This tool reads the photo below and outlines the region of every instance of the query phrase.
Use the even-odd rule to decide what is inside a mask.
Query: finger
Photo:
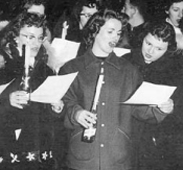
[[[12,106],[20,109],[23,109],[23,106],[19,104],[15,103],[12,103]]]

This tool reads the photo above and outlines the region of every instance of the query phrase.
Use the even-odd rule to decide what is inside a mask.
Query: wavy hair
[[[165,21],[160,20],[158,21],[153,21],[149,22],[146,26],[143,35],[142,33],[141,41],[145,40],[144,39],[149,33],[156,37],[158,40],[162,40],[164,42],[168,42],[168,50],[172,52],[176,51],[177,47],[176,38],[174,29],[172,25]]]
[[[87,47],[87,48],[93,45],[94,40],[96,36],[99,32],[101,27],[105,24],[105,22],[112,18],[120,21],[122,25],[122,31],[121,36],[122,38],[123,30],[125,30],[128,22],[129,17],[126,14],[122,13],[118,13],[112,10],[106,9],[105,9],[97,12],[89,19],[87,23],[83,29],[83,34],[85,43]]]
[[[183,2],[183,0],[166,0],[164,7],[164,10],[167,11],[168,11],[172,4],[173,5],[175,3]]]
[[[0,36],[0,43],[1,47],[5,47],[7,43],[10,43],[16,46],[17,45],[15,39],[19,36],[20,32],[20,31],[24,26],[28,26],[29,27],[34,26],[38,28],[42,27],[43,29],[43,36],[47,35],[46,34],[46,31],[47,23],[44,17],[45,16],[39,16],[36,14],[24,12],[20,14],[13,20],[1,31]]]

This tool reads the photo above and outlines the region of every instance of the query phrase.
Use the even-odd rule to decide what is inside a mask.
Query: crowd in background
[[[183,166],[182,160],[183,156],[183,116],[183,94],[183,88],[182,84],[183,76],[183,0],[133,0],[51,0],[10,0],[0,2],[0,85],[9,84],[0,95],[0,170],[182,170]],[[78,72],[78,75],[63,98],[55,103],[47,103],[31,102],[29,94],[40,86],[48,76],[63,75]],[[118,104],[127,100],[133,94],[143,81],[177,87],[170,99],[156,106],[142,105],[128,105]],[[55,38],[61,38],[80,43],[76,58],[64,64],[58,65],[54,50],[50,45]],[[130,52],[119,57],[113,51],[114,47],[129,49]],[[93,136],[92,141],[83,140],[84,129],[92,129]],[[98,88],[100,82],[99,100],[95,101]]]

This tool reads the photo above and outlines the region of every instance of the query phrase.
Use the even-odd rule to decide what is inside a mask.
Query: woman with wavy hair
[[[5,72],[7,76],[7,80],[11,82],[7,88],[1,93],[0,97],[1,105],[0,103],[1,117],[0,129],[1,137],[0,156],[1,158],[0,169],[5,170],[9,169],[14,170],[25,170],[52,169],[54,165],[52,150],[53,131],[51,122],[52,118],[51,119],[52,114],[56,115],[61,112],[63,106],[61,100],[54,104],[43,104],[30,101],[30,93],[36,89],[49,75],[53,75],[52,70],[47,65],[47,55],[41,50],[43,41],[45,36],[46,24],[44,17],[41,17],[36,14],[22,13],[15,18],[2,32],[1,46],[2,56],[6,59]]]
[[[118,14],[111,10],[103,10],[94,14],[89,20],[85,27],[86,34],[88,37],[86,40],[89,48],[85,54],[79,58],[70,61],[61,68],[60,73],[68,73],[70,72],[79,71],[78,75],[71,86],[67,93],[63,98],[66,110],[65,121],[65,126],[71,130],[69,145],[69,149],[67,157],[67,164],[70,170],[124,170],[131,169],[131,122],[132,116],[142,119],[160,120],[159,118],[163,119],[168,114],[172,112],[173,108],[173,102],[170,100],[155,108],[146,106],[132,107],[134,106],[119,104],[127,100],[141,83],[141,78],[136,68],[123,58],[117,57],[113,51],[114,47],[116,46],[127,23],[128,19],[127,14]],[[91,129],[95,129],[91,132],[94,136],[90,138],[90,133],[86,133]]]

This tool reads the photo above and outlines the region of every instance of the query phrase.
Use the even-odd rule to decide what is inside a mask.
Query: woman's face
[[[98,11],[95,5],[93,8],[86,7],[88,6],[83,6],[82,10],[80,14],[80,19],[79,26],[80,30],[84,28],[82,27],[84,27],[91,16]]]
[[[19,36],[17,38],[18,47],[21,51],[22,47],[22,45],[26,45],[28,44],[30,48],[30,57],[36,57],[42,44],[43,40],[43,29],[42,27],[38,28],[34,26],[29,26],[31,27],[25,26],[22,28],[21,28]]]
[[[183,0],[182,2],[174,3],[170,6],[169,10],[165,12],[169,15],[169,18],[174,26],[179,26],[179,23],[181,19],[183,16]]]
[[[154,36],[150,33],[149,32],[145,38],[144,38],[142,46],[142,52],[144,59],[145,63],[149,64],[157,60],[162,57],[165,52],[167,51],[168,47],[168,42],[164,42],[160,39],[159,39],[155,36]]]
[[[107,20],[103,26],[100,29],[99,33],[96,35],[92,50],[95,55],[97,56],[106,57],[111,53],[118,42],[120,38],[121,34],[122,25],[120,21],[116,19],[112,18],[108,20]]]

